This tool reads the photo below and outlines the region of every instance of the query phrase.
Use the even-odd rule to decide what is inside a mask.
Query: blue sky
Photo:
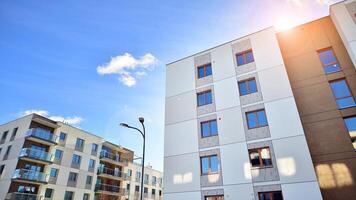
[[[18,117],[28,110],[41,110],[44,115],[69,120],[84,130],[100,135],[108,140],[135,150],[137,155],[141,155],[141,137],[134,132],[117,126],[122,121],[138,126],[137,117],[142,115],[146,118],[147,134],[147,162],[162,170],[163,166],[164,97],[165,71],[165,64],[180,58],[275,24],[282,20],[292,24],[300,24],[323,16],[328,15],[328,5],[334,1],[310,0],[253,0],[239,1],[235,0],[177,1],[119,1],[115,0],[97,1],[34,1],[1,0],[0,5],[0,89],[1,93],[0,104],[0,124]],[[112,72],[98,74],[98,66],[105,67],[114,67]],[[130,87],[121,80],[129,75]],[[144,62],[147,55],[151,55],[154,59]],[[125,66],[126,60],[132,61],[130,66]],[[116,58],[111,64],[111,58]]]

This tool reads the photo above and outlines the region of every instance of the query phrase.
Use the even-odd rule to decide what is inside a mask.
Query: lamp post
[[[120,123],[120,127],[121,126],[125,128],[128,128],[136,130],[142,135],[143,139],[143,152],[142,161],[141,184],[141,189],[140,200],[143,200],[143,187],[144,175],[145,151],[145,132],[144,119],[143,117],[139,117],[139,122],[141,123],[143,130],[143,131],[135,127],[133,127],[125,123]]]

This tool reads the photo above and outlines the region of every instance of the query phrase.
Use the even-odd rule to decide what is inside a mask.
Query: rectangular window
[[[78,150],[83,150],[85,141],[83,139],[79,138],[77,138],[76,143],[75,149]]]
[[[66,136],[67,134],[63,132],[61,132],[59,136],[59,140],[62,142],[65,142],[66,138]]]
[[[147,194],[148,192],[148,188],[146,187],[144,187],[144,193]]]
[[[163,191],[159,190],[159,196],[162,196],[162,192]]]
[[[132,175],[132,170],[130,169],[128,169],[127,174],[128,177],[131,177]]]
[[[77,181],[77,178],[78,174],[73,172],[70,172],[69,174],[68,181],[75,182]]]
[[[330,48],[326,48],[328,49],[320,50],[318,51],[319,57],[320,60],[323,66],[324,70],[325,73],[328,74],[340,71],[341,69],[339,64],[336,58],[332,49]]]
[[[94,152],[97,152],[98,146],[97,144],[93,143],[92,146],[92,150],[90,151]]]
[[[338,105],[339,109],[341,109],[355,106],[356,105],[355,102],[353,95],[352,95],[347,83],[345,79],[341,79],[333,81],[330,82],[330,86],[332,90],[334,96],[336,100],[336,104]]]
[[[91,159],[89,160],[89,164],[88,168],[91,169],[95,168],[95,160]]]
[[[51,199],[53,194],[53,189],[49,188],[46,188],[45,193],[45,198],[47,198]]]
[[[144,178],[144,182],[147,183],[149,182],[149,175],[147,174],[145,174]]]
[[[53,178],[57,177],[58,173],[58,169],[54,168],[51,168],[50,173],[50,177],[54,177]]]
[[[140,186],[135,186],[135,192],[139,192],[140,190]]]
[[[253,168],[254,167],[258,168],[271,167],[272,165],[272,163],[270,151],[269,147],[263,147],[265,148],[250,149],[248,150],[250,159],[250,162]]]
[[[236,55],[237,65],[239,66],[253,62],[254,62],[254,58],[252,50],[251,49],[237,54]]]
[[[88,175],[86,179],[86,183],[87,185],[91,185],[92,183],[92,176],[90,176]]]
[[[83,200],[89,200],[90,198],[90,194],[88,193],[84,193]]]
[[[62,156],[62,152],[63,153],[61,150],[57,149],[55,151],[55,159],[57,160],[61,160]]]
[[[0,165],[0,179],[2,175],[5,167],[5,165]]]
[[[157,178],[154,176],[152,176],[152,184],[155,185],[157,181]]]
[[[4,155],[3,160],[6,160],[8,157],[12,146],[10,144],[7,148],[7,149]]]
[[[240,96],[247,95],[247,94],[256,93],[257,91],[257,86],[255,78],[250,78],[252,79],[249,79],[241,81],[238,82]]]
[[[258,194],[259,200],[283,200],[282,192],[280,191],[272,191],[270,192],[259,192]]]
[[[141,177],[141,172],[136,172],[136,179],[140,179]]]
[[[212,94],[211,90],[208,90],[197,94],[197,96],[198,106],[202,106],[204,105],[211,104],[212,102]]]
[[[6,139],[7,136],[9,131],[5,131],[5,133],[4,131],[0,141],[1,145],[3,143],[5,143]]]
[[[156,194],[156,190],[154,189],[153,188],[151,194],[154,195]]]
[[[201,172],[203,175],[207,174],[214,173],[218,172],[219,168],[218,157],[217,155],[213,155],[209,156],[205,156],[200,158],[201,160]]]
[[[224,196],[222,195],[214,195],[212,196],[205,196],[205,200],[223,200],[224,198]]]
[[[14,128],[11,136],[10,141],[13,141],[15,139],[18,129],[18,127]]]
[[[264,109],[260,110],[248,112],[246,114],[248,128],[251,129],[266,126],[268,125],[266,114]]]
[[[217,120],[215,119],[213,120],[202,122],[201,123],[201,135],[204,139],[204,137],[214,136],[218,135]]]
[[[81,157],[81,156],[74,154],[73,153],[72,160],[72,164],[79,165],[80,165]]]
[[[127,184],[126,186],[126,190],[130,191],[130,184]]]
[[[211,63],[209,63],[198,67],[198,78],[201,78],[212,75],[212,68]]]
[[[66,191],[65,194],[64,200],[73,200],[74,198],[74,192],[68,191]]]
[[[349,117],[344,119],[345,124],[348,130],[351,140],[352,143],[355,150],[356,150],[356,116],[352,116],[354,117]]]

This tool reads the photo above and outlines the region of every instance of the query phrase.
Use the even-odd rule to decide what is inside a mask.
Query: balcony
[[[98,176],[100,176],[113,179],[120,180],[124,180],[122,179],[126,178],[126,174],[118,170],[112,169],[105,167],[99,167],[97,171]]]
[[[57,144],[58,142],[58,137],[51,132],[47,130],[39,128],[31,128],[33,129],[29,129],[26,133],[26,137],[30,140],[41,143],[46,143],[44,144],[50,145]]]
[[[95,187],[95,192],[98,193],[105,195],[123,196],[125,195],[125,189],[123,188],[119,188],[121,187],[116,185],[100,184],[96,184]]]
[[[5,198],[5,200],[40,200],[43,198],[37,194],[23,193],[17,192],[13,192],[15,193],[8,193]]]
[[[30,148],[25,148],[21,150],[20,153],[19,157],[24,160],[27,160],[42,164],[47,164],[52,163],[54,158],[53,154],[50,154],[44,151],[39,150]]]
[[[127,161],[124,160],[120,158],[120,155],[118,154],[111,153],[107,151],[101,151],[100,154],[100,159],[101,159],[110,163],[115,164],[119,164],[125,166],[127,166]]]
[[[31,183],[44,184],[48,183],[49,175],[42,172],[30,170],[24,169],[16,169],[13,174],[12,179],[17,181]]]

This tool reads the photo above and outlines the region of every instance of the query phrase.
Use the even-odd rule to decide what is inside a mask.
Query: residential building
[[[107,141],[100,137],[85,131],[61,122],[57,122],[36,114],[31,114],[7,123],[0,126],[0,136],[1,140],[0,149],[0,199],[19,200],[64,200],[75,200],[79,199],[90,200],[94,199],[99,200],[118,200],[135,199],[128,196],[126,185],[131,182],[126,173],[128,167],[132,168],[133,163],[134,152],[125,148]],[[151,173],[148,169],[147,173],[151,176],[156,176],[161,178],[161,174],[157,171]],[[161,190],[161,185],[157,185],[157,190]],[[159,199],[159,195],[158,197],[149,199]]]
[[[240,199],[244,200],[287,199],[334,200],[351,199],[356,196],[356,134],[356,106],[354,94],[356,93],[355,49],[356,29],[356,1],[351,0],[338,3],[330,7],[330,15],[279,33],[272,27],[245,36],[168,64],[166,68],[165,140],[164,159],[164,199],[169,200],[189,199],[194,200],[205,200]]]

